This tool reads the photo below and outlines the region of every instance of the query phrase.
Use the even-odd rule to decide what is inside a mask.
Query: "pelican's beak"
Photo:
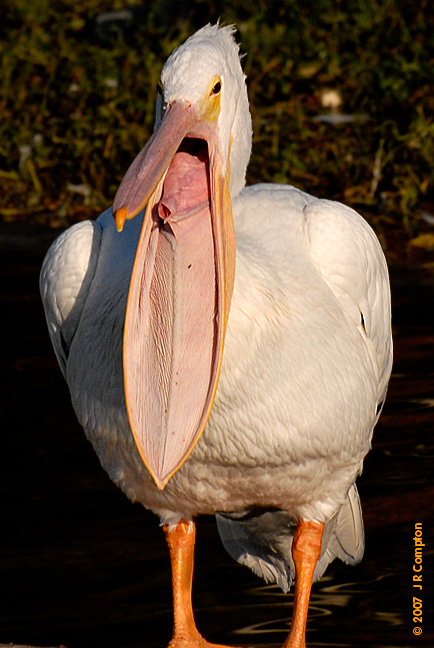
[[[132,164],[118,190],[113,208],[118,230],[122,229],[125,219],[133,217],[147,204],[131,279],[124,332],[124,382],[128,416],[136,444],[142,458],[159,488],[163,489],[171,477],[188,458],[206,425],[214,400],[221,366],[224,341],[235,274],[235,240],[229,186],[230,177],[229,159],[224,160],[218,144],[217,119],[201,119],[188,102],[176,101],[169,105],[158,128]]]

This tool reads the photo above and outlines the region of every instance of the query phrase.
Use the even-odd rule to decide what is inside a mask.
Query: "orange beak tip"
[[[116,211],[115,216],[117,230],[118,232],[122,232],[124,225],[128,212],[127,208],[123,207],[121,207]]]

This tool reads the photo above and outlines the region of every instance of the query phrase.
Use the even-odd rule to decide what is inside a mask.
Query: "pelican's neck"
[[[245,185],[246,181],[246,172],[251,153],[252,143],[252,122],[249,107],[247,91],[244,80],[238,96],[232,132],[233,138],[230,157],[231,175],[230,191],[232,200],[241,192]]]

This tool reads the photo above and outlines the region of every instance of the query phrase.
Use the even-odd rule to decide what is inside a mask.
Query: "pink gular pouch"
[[[209,193],[208,160],[178,151],[171,164],[164,180],[162,197],[153,210],[153,225],[149,245],[154,254],[149,259],[147,272],[152,278],[149,288],[147,320],[150,334],[141,333],[146,341],[145,356],[148,360],[146,364],[149,380],[157,383],[159,388],[149,391],[149,420],[147,424],[151,429],[164,429],[167,433],[155,439],[166,445],[165,450],[154,443],[156,457],[165,456],[170,462],[170,454],[177,462],[176,454],[180,444],[171,442],[177,437],[177,430],[182,433],[182,440],[186,441],[186,431],[179,430],[179,421],[190,421],[193,428],[199,425],[209,386],[215,348],[216,330],[215,314],[216,308],[216,279]]]
[[[178,101],[168,107],[157,130],[132,164],[116,196],[114,208],[118,229],[122,229],[125,218],[132,218],[147,203],[131,279],[124,333],[124,381],[129,421],[139,452],[159,488],[163,489],[170,478],[188,457],[204,428],[212,407],[221,366],[224,338],[233,286],[235,265],[235,243],[229,187],[230,173],[216,145],[216,122],[200,124],[189,102]]]

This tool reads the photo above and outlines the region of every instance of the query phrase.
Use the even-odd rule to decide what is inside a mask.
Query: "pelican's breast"
[[[280,480],[294,478],[293,491],[307,489],[307,479],[314,494],[316,477],[319,486],[327,491],[327,480],[337,483],[333,497],[343,497],[355,477],[369,448],[375,414],[378,384],[366,342],[356,327],[347,319],[343,308],[322,278],[309,257],[304,231],[303,207],[307,198],[302,192],[275,189],[273,194],[258,186],[244,192],[235,208],[237,233],[237,259],[235,287],[226,339],[223,366],[217,396],[209,423],[203,437],[185,469],[190,472],[195,461],[208,467],[208,473],[216,491],[220,472],[234,475],[231,489],[250,488],[250,498],[263,477],[269,503],[274,497],[291,499],[291,485],[283,495]]]

